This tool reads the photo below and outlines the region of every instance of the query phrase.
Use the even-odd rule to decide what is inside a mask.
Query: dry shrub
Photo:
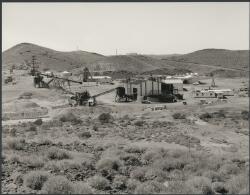
[[[48,161],[44,167],[44,169],[50,171],[54,172],[58,172],[62,170],[63,170],[63,162],[61,161],[57,161],[51,160],[53,161]]]
[[[182,181],[186,178],[185,177],[184,171],[178,170],[176,169],[170,172],[168,177],[173,181]]]
[[[114,158],[110,157],[105,157],[107,158],[103,158],[98,161],[96,165],[96,168],[103,176],[108,178],[111,179],[122,166],[123,165],[121,161],[120,160],[113,157]]]
[[[146,151],[142,156],[142,160],[144,164],[150,164],[156,160],[159,159],[161,159],[167,156],[168,155],[168,151],[161,148],[151,148],[147,150]]]
[[[222,157],[211,156],[213,157],[207,157],[209,158],[204,157],[203,161],[207,162],[207,165],[208,169],[216,171],[220,168],[223,162],[224,161],[220,158]]]
[[[138,156],[137,156],[134,154],[125,154],[123,155],[119,158],[122,158],[120,159],[124,161],[124,165],[129,166],[140,166],[141,164],[140,160],[139,160]]]
[[[70,122],[74,124],[78,124],[82,122],[81,120],[70,111],[66,111],[66,112],[60,114],[58,117],[61,122]]]
[[[98,118],[101,123],[107,123],[111,122],[112,118],[113,119],[112,115],[111,115],[108,113],[103,113],[99,115]]]
[[[141,147],[137,146],[126,146],[128,147],[124,148],[124,151],[130,153],[136,153],[140,154],[144,152],[145,152],[146,148]]]
[[[41,190],[42,187],[44,183],[48,180],[49,174],[47,172],[39,171],[31,171],[33,172],[29,172],[26,176],[25,174],[24,181],[25,186],[30,188],[34,190]]]
[[[221,182],[214,182],[213,184],[212,182],[212,187],[213,191],[217,193],[224,194],[228,193],[228,190],[226,186],[225,187],[225,183]]]
[[[109,145],[103,146],[107,149],[102,153],[101,157],[104,158],[112,158],[117,159],[118,157],[126,154],[123,150],[123,149],[116,145],[111,144],[113,145]]]
[[[137,194],[166,194],[167,188],[162,184],[156,181],[148,181],[144,183],[143,183],[136,187],[135,192]]]
[[[110,188],[110,185],[109,180],[108,180],[105,178],[101,176],[95,175],[97,176],[94,176],[90,178],[89,178],[88,182],[90,186],[98,190],[106,190]]]
[[[212,191],[211,182],[208,178],[200,176],[196,176],[186,181],[186,185],[191,187],[191,188],[193,192],[193,193],[200,194],[212,194]]]
[[[219,172],[221,175],[226,177],[230,175],[230,174],[234,174],[234,175],[238,173],[239,173],[240,169],[238,166],[232,163],[227,163],[229,164],[224,164],[224,165],[220,167]]]
[[[218,182],[222,181],[221,175],[217,172],[210,170],[206,171],[203,173],[203,176],[208,178],[211,179],[212,182]]]
[[[36,126],[32,125],[31,125],[25,130],[28,132],[35,132],[37,130]]]
[[[117,189],[122,190],[126,189],[127,178],[125,176],[121,175],[116,175],[113,180],[113,184],[112,182],[114,188]]]
[[[186,119],[186,115],[183,113],[175,113],[171,116],[175,119]]]
[[[39,140],[39,144],[42,145],[51,145],[54,143],[52,141],[48,139],[43,138]]]
[[[241,192],[242,190],[247,189],[248,189],[248,194],[249,192],[249,176],[246,174],[239,174],[241,175],[234,176],[229,180],[227,181],[226,186],[229,191],[230,194],[237,194]]]
[[[206,121],[207,123],[209,118],[210,120],[212,117],[213,116],[209,113],[204,113],[199,116],[200,119]]]
[[[44,184],[42,188],[42,192],[46,193],[47,194],[72,194],[73,191],[74,193],[74,186],[69,180],[62,176],[52,176],[54,177],[50,177]]]
[[[192,194],[192,190],[189,186],[188,187],[184,181],[175,180],[171,181],[173,180],[167,182],[168,186],[167,184],[167,189],[170,194]]]
[[[23,183],[23,181],[24,177],[23,179],[23,174],[19,172],[16,172],[11,175],[11,179],[12,179],[14,184],[18,185],[22,185]]]
[[[20,157],[20,156],[16,154],[12,154],[8,157],[8,161],[11,163],[20,163],[21,162]]]
[[[92,171],[93,167],[90,161],[84,160],[79,161],[75,160],[71,160],[65,159],[66,160],[54,161],[50,161],[46,164],[45,169],[47,170],[51,170],[55,172],[66,170],[74,169],[74,170],[91,169]]]
[[[154,166],[164,171],[170,171],[176,169],[182,170],[185,167],[186,163],[186,162],[181,159],[176,159],[169,157],[171,158],[163,159],[159,159],[154,162],[153,165]]]
[[[80,182],[78,182],[74,184],[73,189],[74,189],[73,193],[76,194],[93,194],[93,192],[91,188],[88,184]]]
[[[24,139],[14,138],[8,138],[10,139],[6,139],[6,146],[8,149],[17,150],[23,150],[25,145],[25,141]]]
[[[180,158],[184,156],[187,156],[187,151],[186,150],[174,149],[173,150],[169,150],[168,153],[168,155],[174,158]]]
[[[81,138],[90,138],[92,136],[90,132],[86,131],[85,132],[81,132],[77,135]]]
[[[9,131],[10,136],[15,137],[17,132],[16,128],[11,128]]]
[[[135,169],[136,170],[131,171],[130,176],[133,180],[134,179],[138,180],[142,182],[146,181],[145,174],[147,170],[147,168],[145,167],[139,167]]]
[[[49,149],[47,153],[47,157],[52,160],[56,160],[69,159],[71,158],[70,154],[66,151],[55,147],[53,147]]]
[[[245,110],[241,112],[242,119],[245,120],[249,120],[249,111]]]
[[[161,170],[162,169],[156,168],[150,168],[146,171],[145,176],[146,180],[155,180],[159,182],[161,182],[165,181],[167,177],[166,178],[166,173]]]
[[[178,135],[176,136],[174,141],[176,144],[183,145],[187,147],[191,147],[200,143],[200,139],[192,136],[188,136],[183,134]]]
[[[27,156],[23,157],[23,158],[22,162],[28,166],[30,168],[40,168],[44,166],[44,162],[45,163],[43,158],[39,156],[31,155],[32,156]]]
[[[134,124],[136,126],[140,126],[140,127],[144,125],[145,122],[142,120],[137,120],[139,121],[135,121]]]
[[[213,118],[225,118],[226,116],[226,114],[224,110],[220,110],[217,112],[212,113]]]
[[[128,179],[127,182],[127,188],[130,193],[133,193],[134,191],[137,187],[138,186],[142,183],[141,182],[135,179]]]
[[[41,126],[42,129],[48,129],[52,127],[62,127],[63,123],[63,122],[58,119],[55,119],[51,120],[43,122],[43,124]]]
[[[42,119],[38,119],[34,121],[33,124],[34,124],[38,126],[42,125],[43,122]]]
[[[99,130],[98,126],[94,125],[93,128],[94,131],[98,131]]]

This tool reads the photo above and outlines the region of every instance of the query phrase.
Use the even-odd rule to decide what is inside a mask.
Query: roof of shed
[[[183,81],[180,79],[166,79],[161,81],[163,82],[161,83],[172,84],[183,84]]]

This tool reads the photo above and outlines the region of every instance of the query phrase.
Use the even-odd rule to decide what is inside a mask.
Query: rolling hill
[[[139,55],[126,55],[108,56],[104,56],[100,54],[83,51],[62,52],[39,46],[34,44],[26,43],[21,43],[3,52],[2,58],[3,69],[9,68],[10,66],[14,65],[17,67],[24,66],[31,63],[32,56],[35,56],[39,65],[39,69],[42,70],[47,69],[59,71],[65,70],[80,69],[86,66],[92,70],[96,70],[109,71],[111,70],[116,71],[124,70],[128,71],[137,72],[146,71],[164,67],[168,67],[164,61],[147,56]]]
[[[125,71],[135,73],[159,74],[161,73],[168,74],[183,73],[191,71],[201,74],[209,75],[211,73],[222,77],[239,76],[248,76],[249,58],[249,50],[242,50],[236,51],[220,49],[206,49],[197,51],[187,54],[154,55],[134,55],[134,54],[110,56],[105,56],[100,54],[83,51],[79,51],[63,52],[54,50],[29,43],[21,43],[3,52],[2,57],[2,63],[3,69],[9,69],[13,64],[18,70],[21,66],[25,66],[31,62],[32,56],[35,56],[39,65],[40,70],[50,69],[48,70],[62,71],[67,70],[75,72],[79,72],[83,67],[87,67],[92,71],[115,71],[120,72]]]
[[[41,70],[46,69],[54,70],[58,71],[65,70],[70,70],[79,67],[88,65],[92,63],[106,57],[99,54],[82,51],[62,52],[56,51],[51,49],[28,43],[21,43],[3,52],[2,56],[3,68],[7,68],[12,65],[18,66],[27,64],[31,62],[32,56],[35,56]]]
[[[248,70],[249,64],[249,50],[236,50],[214,49],[204,49],[187,54],[162,58],[161,59],[171,62],[171,61],[176,62],[190,63],[197,64],[205,65],[214,66],[222,68],[234,69],[243,70]]]

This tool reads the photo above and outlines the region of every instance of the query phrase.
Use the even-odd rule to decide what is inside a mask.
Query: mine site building
[[[123,83],[123,87],[125,88],[125,93],[129,95],[135,95],[138,97],[156,97],[156,98],[160,96],[174,95],[178,96],[178,98],[182,99],[183,97],[183,84],[181,80],[177,79],[169,79],[165,80],[158,79],[154,80],[136,80]]]
[[[223,98],[225,96],[233,96],[234,94],[232,90],[230,89],[220,89],[216,90],[212,89],[214,90],[196,90],[195,92],[195,96],[193,97],[200,98]]]
[[[108,76],[91,76],[93,77],[89,80],[102,83],[108,83],[112,82],[112,78]]]
[[[182,80],[184,84],[192,84],[199,81],[199,78],[197,73],[193,74],[191,74],[179,76],[174,76],[174,78],[179,79],[181,79]]]

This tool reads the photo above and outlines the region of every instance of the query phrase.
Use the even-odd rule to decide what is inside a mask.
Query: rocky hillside
[[[167,61],[171,61],[189,63],[199,64],[203,65],[216,66],[218,67],[225,68],[243,70],[248,70],[249,64],[249,50],[234,50],[214,49],[204,49],[187,54],[183,55],[174,56],[163,58],[161,58]]]
[[[237,76],[248,76],[249,56],[249,50],[243,50],[235,51],[219,49],[206,49],[183,55],[178,54],[164,55],[142,55],[134,54],[110,56],[105,56],[100,54],[83,51],[60,52],[51,49],[28,43],[21,43],[3,52],[2,58],[3,70],[8,69],[13,65],[18,68],[28,66],[31,62],[32,56],[35,56],[39,65],[40,70],[46,70],[46,69],[59,71],[68,70],[73,70],[77,72],[87,66],[92,71],[116,71],[114,72],[127,71],[133,73],[147,73],[158,74],[162,73],[167,74],[183,73],[191,71],[201,74],[209,75],[211,73],[224,77]]]
[[[32,44],[28,43],[21,43],[3,52],[2,58],[3,60],[3,68],[7,68],[13,65],[17,67],[31,63],[32,56],[35,56],[41,70],[45,69],[58,70],[58,71],[63,70],[68,70],[83,66],[89,65],[90,64],[105,57],[99,54],[82,51],[63,52],[57,51],[47,48]]]
[[[92,70],[117,71],[123,70],[136,72],[147,71],[152,70],[158,68],[167,67],[166,62],[159,59],[152,58],[148,56],[138,55],[128,55],[104,56],[99,54],[82,51],[62,52],[43,47],[36,45],[28,43],[21,43],[3,52],[3,68],[5,69],[11,67],[13,64],[17,67],[24,66],[31,63],[32,56],[35,56],[39,65],[40,70],[48,69],[60,71],[65,70],[70,70],[80,68],[87,66]]]

